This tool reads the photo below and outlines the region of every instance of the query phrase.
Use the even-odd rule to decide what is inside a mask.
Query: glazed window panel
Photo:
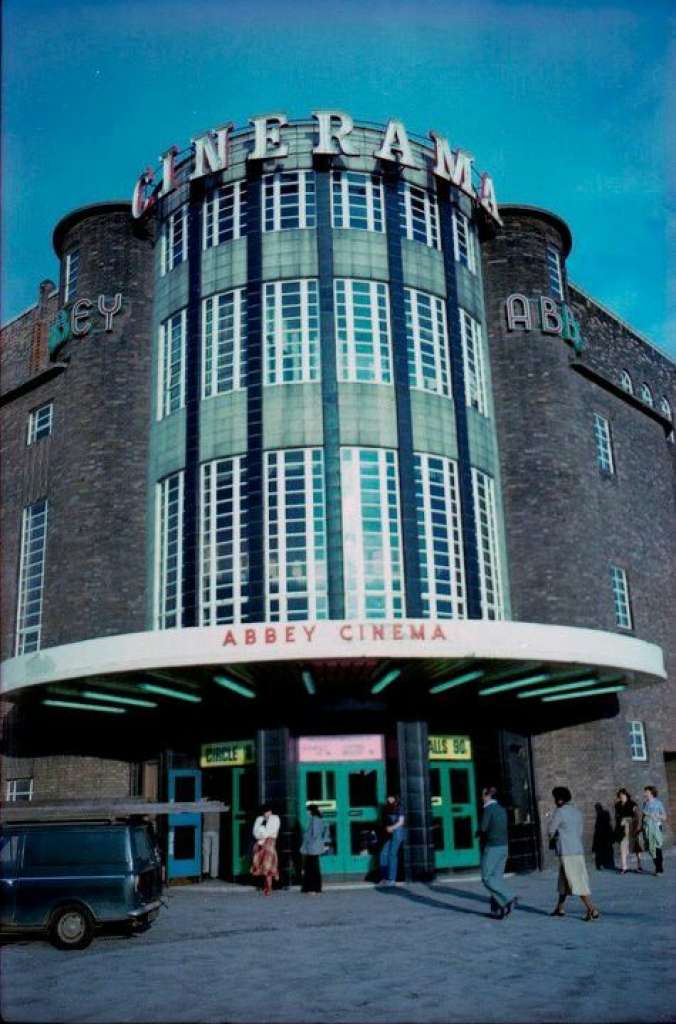
[[[499,539],[495,493],[495,484],[492,477],[472,467],[472,480],[478,555],[482,618],[490,620],[504,619],[504,606]]]
[[[315,279],[290,280],[264,284],[265,359],[265,384],[270,385],[298,382],[310,382],[319,380],[320,366],[320,337],[318,283]]]
[[[475,320],[461,308],[460,319],[463,361],[465,381],[465,396],[467,406],[474,408],[481,414],[487,416],[488,412],[482,330],[480,323]]]
[[[246,182],[240,181],[224,185],[217,189],[204,202],[204,249],[246,236],[247,216],[247,195]]]
[[[45,437],[50,436],[52,432],[53,412],[53,403],[50,402],[38,408],[33,410],[29,413],[27,435],[27,445],[30,446]]]
[[[186,311],[182,310],[163,322],[160,327],[159,351],[157,419],[160,420],[183,407],[185,403],[185,359],[186,337]]]
[[[246,517],[246,468],[244,456],[209,461],[201,466],[200,595],[200,624],[205,626],[242,622],[247,603],[248,559],[245,529]]]
[[[423,613],[425,617],[458,619],[466,617],[465,577],[462,543],[460,503],[457,462],[427,454],[414,454],[417,532]]]
[[[646,738],[644,724],[642,721],[629,721],[630,744],[631,760],[648,761]]]
[[[634,394],[634,389],[632,379],[630,375],[627,370],[622,370],[620,374],[620,385],[623,389],[623,390],[629,394]]]
[[[651,389],[646,383],[642,383],[639,390],[640,397],[643,402],[653,408],[654,402],[653,395]]]
[[[466,266],[469,271],[475,274],[477,270],[475,235],[468,218],[458,210],[453,209],[453,232],[455,260]]]
[[[335,317],[338,375],[339,381],[391,383],[391,351],[388,286],[384,283],[349,279],[336,279],[335,284]]]
[[[599,414],[594,413],[594,434],[596,447],[597,463],[600,469],[608,474],[614,474],[614,461],[610,429],[610,426],[607,420]]]
[[[184,473],[181,471],[160,481],[156,486],[156,517],[155,530],[156,552],[155,594],[155,629],[179,628],[182,624],[182,573]]]
[[[342,515],[343,521],[343,553],[345,572],[345,599],[346,617],[370,619],[402,618],[404,613],[404,593],[397,464],[396,452],[384,449],[342,448],[341,454]]]
[[[65,259],[64,286],[64,303],[68,303],[76,297],[77,293],[78,282],[80,266],[80,251],[76,249],[66,255]]]
[[[406,182],[403,186],[403,193],[401,193],[401,222],[403,230],[407,239],[419,242],[433,248],[440,249],[440,239],[438,209],[436,197],[425,189],[416,187]]]
[[[170,272],[173,268],[187,259],[187,238],[188,234],[187,211],[187,205],[184,205],[169,216],[163,226],[161,238],[161,271],[162,275]]]
[[[336,228],[347,228],[380,232],[384,232],[383,202],[382,181],[378,176],[362,173],[343,171],[333,171],[331,196],[332,206],[332,226]]]
[[[444,301],[438,297],[413,289],[405,288],[405,309],[409,380],[410,387],[449,397],[452,393],[448,349],[448,338],[445,307]]]
[[[563,301],[564,294],[561,261],[560,253],[555,249],[548,246],[546,252],[546,258],[548,277],[549,289],[551,296],[560,301]]]
[[[273,450],[266,455],[266,617],[272,621],[284,621],[324,619],[328,617],[328,595],[323,453],[320,448]]]
[[[18,593],[17,622],[15,642],[15,652],[17,656],[40,650],[48,511],[48,502],[44,500],[24,507],[22,519]]]
[[[6,786],[6,802],[28,802],[32,801],[33,793],[33,777],[18,778],[8,779]]]
[[[246,294],[244,289],[236,289],[204,299],[202,310],[203,354],[203,384],[202,393],[204,398],[241,389],[246,386],[246,359],[247,315]]]
[[[633,625],[631,610],[629,587],[626,571],[622,568],[615,565],[611,565],[611,582],[613,595],[616,625],[621,628],[632,629]]]
[[[263,197],[263,231],[266,232],[297,228],[314,228],[316,224],[316,205],[314,172],[310,171],[294,171],[292,172],[279,172],[264,176],[262,181]]]

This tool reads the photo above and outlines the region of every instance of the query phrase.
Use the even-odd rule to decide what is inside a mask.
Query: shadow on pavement
[[[437,900],[431,898],[427,896],[417,894],[405,888],[392,886],[381,888],[376,888],[376,892],[380,895],[393,896],[406,899],[412,902],[438,909],[485,918],[491,918],[492,914],[469,909]]]
[[[430,884],[426,887],[435,892],[444,893],[483,903],[485,903],[487,898],[480,894],[469,892],[463,889],[459,889],[446,886],[437,886]],[[524,903],[519,896],[513,913],[523,912],[539,916],[549,916],[549,912]]]

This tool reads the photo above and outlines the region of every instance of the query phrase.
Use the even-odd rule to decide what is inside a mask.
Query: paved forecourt
[[[252,891],[238,892],[209,885],[169,890],[168,906],[148,933],[129,939],[116,936],[99,938],[82,953],[62,953],[43,941],[13,941],[3,949],[2,1016],[6,1021],[43,1022],[268,1022],[503,1022],[664,1022],[674,1020],[675,858],[668,856],[666,876],[591,872],[594,899],[603,912],[599,923],[583,923],[581,901],[571,898],[566,919],[549,918],[555,899],[556,874],[553,870],[510,879],[522,906],[501,923],[487,917],[488,903],[479,881],[454,880],[384,889],[328,889],[320,899],[302,895],[294,888],[264,901]]]

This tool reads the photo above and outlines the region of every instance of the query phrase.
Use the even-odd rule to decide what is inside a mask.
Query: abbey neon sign
[[[432,145],[430,149],[414,152],[403,121],[390,118],[384,129],[379,147],[368,154],[359,150],[353,137],[354,121],[348,114],[337,110],[319,110],[311,112],[316,124],[316,136],[312,152],[315,156],[329,158],[336,156],[347,158],[371,155],[376,159],[416,170],[430,168],[435,176],[457,187],[484,209],[497,223],[501,224],[492,176],[487,173],[481,173],[478,189],[473,186],[472,177],[474,157],[463,149],[452,150],[447,139],[433,131],[428,132]],[[224,170],[229,166],[233,122],[228,122],[192,139],[192,164],[189,181]],[[160,198],[172,192],[178,185],[176,159],[180,149],[173,145],[160,158],[162,166],[161,183],[155,181],[155,171],[149,167],[137,178],[132,197],[132,213],[138,219]],[[253,147],[247,158],[248,162],[282,159],[288,155],[288,146],[284,140],[284,129],[290,124],[284,113],[270,113],[251,118],[249,122],[253,128]]]

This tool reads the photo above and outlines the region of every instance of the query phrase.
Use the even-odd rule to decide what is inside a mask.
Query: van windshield
[[[136,857],[144,861],[154,861],[154,849],[148,827],[140,826],[132,829],[133,846]]]
[[[24,860],[25,867],[65,866],[69,865],[78,866],[103,864],[127,864],[126,832],[122,829],[55,829],[27,833]]]

